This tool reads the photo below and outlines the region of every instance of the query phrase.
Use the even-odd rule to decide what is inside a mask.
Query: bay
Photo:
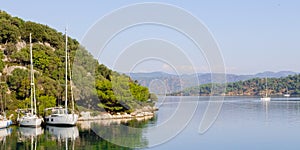
[[[156,105],[159,109],[154,118],[149,119],[129,120],[108,120],[79,122],[77,126],[68,128],[47,126],[42,128],[25,128],[14,126],[7,129],[0,129],[0,149],[92,149],[113,149],[117,150],[144,149],[154,150],[169,149],[210,149],[214,150],[229,149],[299,149],[300,129],[300,98],[272,98],[272,102],[261,102],[259,97],[225,97],[224,101],[210,101],[209,97],[160,97]],[[199,127],[203,121],[207,107],[211,103],[223,104],[216,119],[204,134],[199,132]]]

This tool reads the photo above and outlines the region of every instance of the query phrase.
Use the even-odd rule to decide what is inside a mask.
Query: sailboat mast
[[[4,107],[3,100],[3,96],[2,85],[1,76],[2,78],[2,73],[0,73],[0,77],[1,91],[1,110],[3,114],[5,115]],[[5,117],[6,116],[4,116],[4,117]]]
[[[74,100],[73,89],[72,84],[73,86],[72,77],[70,63],[70,53],[68,53],[68,61],[69,59],[68,64],[69,71],[70,81],[70,89],[71,95],[72,107],[73,112],[74,110]]]
[[[36,92],[34,82],[34,73],[33,75],[33,95],[34,109],[34,114],[37,114],[37,108],[36,95],[35,90]]]
[[[268,93],[267,82],[267,76],[266,79],[266,98],[268,96],[267,93]]]
[[[67,28],[65,28],[65,109],[67,113],[67,106],[68,108],[67,103],[68,90],[67,83],[67,68],[68,64],[67,61],[68,63],[67,52]]]
[[[30,45],[30,83],[31,81],[30,85],[31,95],[30,94],[31,108],[31,114],[34,114],[33,103],[33,85],[34,87],[33,78],[33,67],[32,52],[32,43],[31,32],[29,37]]]

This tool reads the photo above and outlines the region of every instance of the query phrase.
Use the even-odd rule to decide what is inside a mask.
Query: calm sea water
[[[300,102],[298,98],[275,98],[270,102],[261,102],[257,97],[226,97],[217,118],[206,132],[199,134],[199,127],[204,117],[208,117],[210,121],[215,119],[209,118],[213,115],[204,115],[209,102],[209,97],[161,97],[157,104],[159,110],[154,118],[147,120],[111,120],[92,122],[81,122],[75,127],[66,128],[47,126],[43,128],[22,128],[14,126],[7,129],[0,129],[0,149],[103,149],[117,149],[147,149],[152,150],[171,149],[175,150],[188,149],[208,149],[212,150],[235,149],[274,149],[299,149],[300,145],[299,141],[300,137]],[[213,104],[222,104],[218,101]],[[211,110],[213,112],[218,110]]]

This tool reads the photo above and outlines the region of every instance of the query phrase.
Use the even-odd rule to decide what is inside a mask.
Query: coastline
[[[82,111],[80,114],[80,118],[79,116],[78,121],[87,121],[100,120],[104,120],[121,119],[130,119],[143,118],[147,118],[151,117],[151,118],[155,115],[155,111],[159,110],[158,109],[157,107],[145,106],[144,108],[138,109],[131,113],[130,114],[126,113],[119,113],[113,114],[113,115],[107,112],[104,112],[98,115],[94,116],[92,116],[90,111]]]

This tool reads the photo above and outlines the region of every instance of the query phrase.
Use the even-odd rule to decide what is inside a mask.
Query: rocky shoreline
[[[121,113],[111,114],[107,112],[104,112],[98,115],[94,116],[91,115],[91,112],[87,111],[82,111],[80,114],[80,118],[79,116],[78,121],[85,121],[98,120],[102,120],[119,119],[127,119],[142,118],[152,116],[152,118],[155,114],[155,110],[156,111],[159,109],[156,107],[147,106],[140,109],[138,109],[133,112],[129,114],[127,113]]]

